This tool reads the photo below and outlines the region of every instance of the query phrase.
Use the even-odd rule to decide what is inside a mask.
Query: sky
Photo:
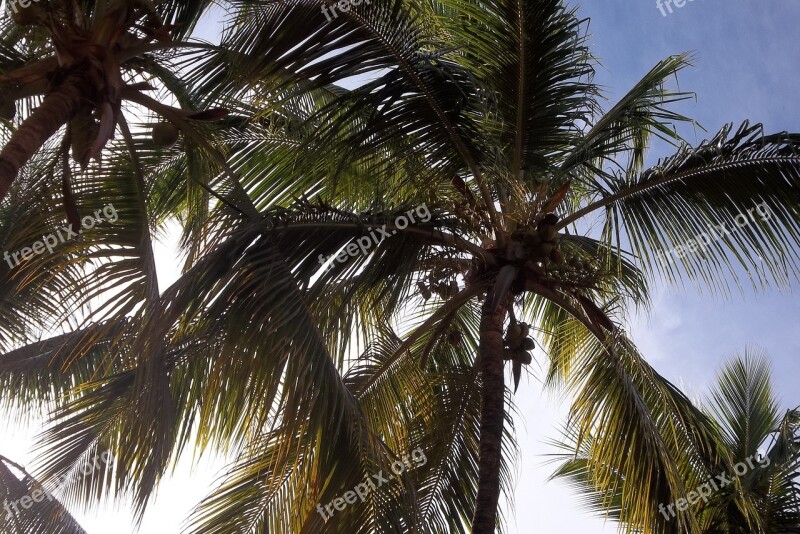
[[[687,51],[695,53],[694,67],[680,73],[680,89],[697,93],[697,100],[684,103],[675,109],[695,119],[708,131],[687,132],[693,144],[713,135],[724,123],[762,122],[767,132],[800,130],[800,108],[795,101],[800,81],[800,3],[795,0],[693,0],[663,16],[654,0],[592,0],[579,5],[579,16],[590,18],[591,49],[601,62],[595,81],[604,86],[608,108],[654,65],[667,56]],[[774,366],[774,379],[783,409],[800,405],[798,320],[800,316],[800,303],[793,293],[774,290],[756,294],[749,292],[727,299],[697,294],[690,285],[683,288],[655,287],[650,312],[633,315],[628,326],[632,338],[652,365],[694,399],[704,399],[720,367],[731,355],[751,345],[769,353]],[[616,532],[615,526],[578,508],[575,496],[561,483],[545,482],[553,467],[545,464],[546,454],[555,452],[544,441],[557,436],[569,405],[556,392],[542,391],[540,383],[544,358],[539,354],[531,376],[524,378],[515,399],[520,416],[515,424],[521,452],[514,495],[515,513],[506,510],[510,534],[544,533],[595,534]],[[177,534],[193,505],[209,492],[221,466],[219,462],[205,462],[191,470],[188,461],[181,463],[172,477],[163,483],[153,504],[147,511],[140,532],[146,534]],[[130,516],[123,505],[74,514],[91,534],[135,532],[129,526]],[[22,463],[30,462],[35,429],[13,428],[0,448],[0,453]],[[174,244],[178,236],[173,232],[157,245],[156,256],[162,290],[177,277]],[[218,30],[218,21],[209,19],[202,22],[198,33],[211,40]]]

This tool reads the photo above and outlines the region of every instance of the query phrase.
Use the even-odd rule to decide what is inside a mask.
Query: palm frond
[[[20,466],[0,456],[0,497],[3,503],[5,513],[1,514],[0,527],[5,534],[36,534],[41,533],[64,534],[86,534],[86,532],[61,504],[43,484],[31,476]],[[23,474],[21,478],[13,471],[17,471]]]
[[[797,136],[790,134],[764,135],[761,125],[751,126],[746,122],[731,136],[731,126],[726,126],[713,138],[694,148],[684,147],[675,155],[660,161],[658,165],[635,176],[621,176],[607,183],[599,199],[562,220],[560,227],[603,209],[604,238],[609,245],[619,249],[629,247],[646,269],[674,282],[682,272],[699,288],[708,288],[726,293],[747,278],[756,289],[772,284],[785,288],[797,276],[798,228],[800,161]]]

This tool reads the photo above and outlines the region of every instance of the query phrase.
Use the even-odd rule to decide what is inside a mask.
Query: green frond
[[[717,387],[711,394],[713,415],[720,422],[725,432],[728,444],[736,459],[744,459],[758,451],[769,433],[777,427],[779,421],[778,404],[771,383],[771,369],[765,353],[748,349],[742,356],[735,356],[721,371],[717,380]]]
[[[684,54],[661,60],[625,95],[609,110],[590,123],[590,127],[578,144],[566,157],[560,166],[563,171],[577,174],[576,178],[591,192],[597,192],[595,180],[602,180],[607,171],[606,165],[620,165],[619,156],[628,156],[627,174],[632,175],[640,171],[644,162],[644,156],[653,135],[672,143],[682,140],[675,129],[678,123],[692,121],[668,109],[670,105],[691,98],[692,93],[676,92],[667,88],[668,79],[690,65],[691,56]]]
[[[755,289],[772,285],[785,288],[798,274],[796,265],[798,240],[800,160],[797,136],[790,134],[764,135],[761,126],[751,126],[745,122],[734,135],[728,125],[713,138],[694,148],[684,147],[675,155],[636,176],[621,176],[609,181],[598,199],[562,220],[562,227],[601,209],[604,223],[603,239],[611,246],[623,250],[629,247],[644,269],[671,282],[677,282],[683,274],[699,288],[726,293],[747,278]]]
[[[570,311],[552,309],[552,305],[539,307],[540,311],[548,313],[546,347],[552,363],[547,382],[554,384],[563,383],[574,397],[566,434],[569,447],[578,454],[577,461],[564,465],[559,475],[569,478],[580,487],[586,504],[598,506],[598,511],[616,517],[627,531],[673,532],[677,529],[697,529],[697,516],[691,511],[681,514],[671,524],[659,513],[658,504],[675,502],[712,475],[711,466],[717,464],[724,455],[718,444],[717,431],[705,415],[669,382],[651,368],[621,331],[617,331],[602,342],[586,328],[585,321]]]

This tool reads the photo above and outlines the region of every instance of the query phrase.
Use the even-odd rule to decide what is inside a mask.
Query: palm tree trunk
[[[71,119],[81,104],[82,99],[86,98],[85,87],[82,88],[81,78],[77,76],[70,76],[57,88],[45,97],[42,103],[20,126],[5,146],[0,153],[0,202],[5,197],[9,188],[17,176],[20,169],[46,141]]]
[[[505,413],[504,398],[503,325],[506,313],[506,300],[495,310],[490,308],[491,295],[483,308],[480,330],[479,360],[481,368],[482,404],[479,457],[479,481],[475,511],[472,523],[472,534],[493,534],[495,531],[500,489],[501,448]]]

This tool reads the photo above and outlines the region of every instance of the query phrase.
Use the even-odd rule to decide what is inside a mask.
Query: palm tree
[[[179,99],[184,89],[169,68],[171,62],[160,57],[167,53],[180,61],[214,47],[204,43],[183,41],[212,2],[206,1],[188,2],[139,0],[133,1],[111,0],[100,1],[36,0],[32,2],[8,2],[7,11],[11,16],[4,19],[2,26],[5,45],[0,56],[0,83],[4,87],[0,104],[3,119],[12,120],[16,115],[17,101],[30,112],[5,143],[0,154],[0,199],[4,198],[23,165],[59,130],[65,129],[60,150],[52,157],[62,157],[66,161],[70,148],[75,161],[85,170],[91,159],[99,159],[100,153],[119,127],[124,136],[131,138],[122,107],[127,103],[134,103],[150,109],[168,121],[155,128],[154,138],[164,144],[174,143],[180,130],[191,133],[191,120],[208,120],[224,116],[224,110],[189,110],[170,107],[153,99],[143,91],[156,89],[147,82],[157,80]],[[79,226],[72,216],[75,208],[70,194],[69,171],[64,177],[65,203],[73,225]]]
[[[800,529],[800,408],[781,412],[772,385],[770,366],[765,355],[748,349],[741,355],[736,355],[722,368],[708,404],[708,411],[719,431],[722,446],[721,463],[706,466],[716,476],[695,490],[689,501],[693,503],[701,525],[695,532],[705,534],[770,534],[796,532]],[[567,451],[561,456],[564,460],[552,477],[565,479],[581,493],[585,503],[594,510],[618,518],[622,500],[621,495],[598,492],[592,483],[596,474],[593,463],[586,454],[586,444],[579,450],[574,449],[574,431],[567,430],[567,440],[555,443]],[[663,503],[658,503],[663,515],[670,517],[669,508]]]
[[[617,104],[604,112],[585,41],[585,23],[559,1],[395,0],[359,4],[329,23],[318,0],[237,3],[220,46],[204,50],[201,62],[182,62],[181,84],[162,70],[160,82],[190,109],[226,109],[232,116],[184,129],[180,150],[155,147],[144,132],[129,127],[125,142],[110,141],[72,189],[78,208],[90,212],[112,200],[120,219],[1,272],[0,379],[4,404],[28,413],[43,403],[57,406],[41,444],[41,479],[59,475],[89,454],[112,450],[114,476],[83,481],[84,495],[131,495],[139,518],[163,474],[189,447],[236,456],[221,484],[194,512],[187,529],[198,532],[495,532],[501,491],[508,491],[515,448],[510,424],[513,401],[505,377],[506,361],[517,388],[536,336],[550,358],[549,382],[573,393],[572,415],[582,444],[590,435],[589,459],[605,467],[596,480],[601,489],[622,483],[621,520],[640,529],[695,528],[700,518],[690,509],[667,525],[654,503],[669,502],[710,475],[704,467],[722,461],[715,429],[707,417],[645,361],[619,325],[624,306],[646,304],[651,282],[688,280],[710,291],[726,292],[747,277],[757,286],[784,285],[797,276],[800,158],[796,134],[764,135],[759,126],[728,127],[694,148],[684,144],[674,128],[689,120],[669,108],[690,95],[669,89],[667,81],[690,62],[686,56],[673,56],[655,65]],[[13,251],[64,222],[51,208],[61,206],[47,145],[33,157],[13,186],[2,214],[4,246]],[[179,280],[159,294],[149,240],[173,216],[182,224],[186,266]],[[729,227],[757,204],[771,215],[672,263],[656,263],[656,251],[680,245],[719,224]],[[676,144],[677,154],[645,169],[646,148],[657,138]],[[39,331],[64,322],[64,331],[38,342]],[[423,465],[406,460],[417,448],[427,456]],[[373,481],[365,497],[352,491]]]

